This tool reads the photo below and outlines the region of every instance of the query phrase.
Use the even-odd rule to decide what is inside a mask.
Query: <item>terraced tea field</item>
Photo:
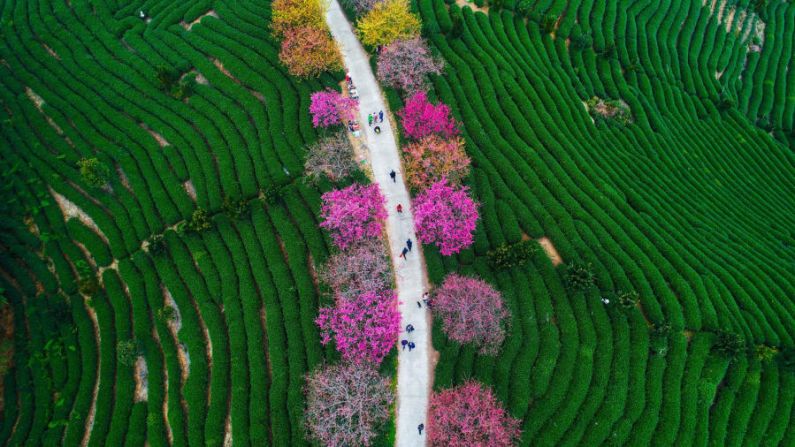
[[[278,43],[270,37],[268,2],[159,1],[153,2],[19,1],[2,1],[1,86],[3,201],[0,283],[14,316],[14,366],[5,377],[0,445],[219,445],[231,440],[236,445],[303,445],[303,375],[326,357],[315,328],[319,294],[309,266],[326,258],[330,244],[316,226],[319,190],[302,182],[304,144],[317,138],[307,113],[309,94],[331,80],[303,82],[289,76],[278,61]],[[193,93],[181,100],[158,89],[160,66],[196,81]],[[76,168],[81,158],[95,158],[110,171],[108,184],[98,188],[87,185]],[[197,209],[206,210],[211,228],[202,232],[178,231]],[[240,215],[229,204],[243,204],[249,209]]]
[[[795,4],[772,1],[758,14],[746,2],[604,1],[529,1],[530,21],[508,9],[523,9],[509,0],[485,13],[445,6],[443,0],[416,1],[430,41],[447,62],[446,76],[433,78],[437,97],[457,111],[475,167],[471,182],[482,205],[482,224],[473,250],[453,260],[427,255],[431,280],[439,281],[446,271],[472,271],[496,283],[508,298],[514,318],[512,332],[496,361],[446,341],[440,330],[432,338],[442,357],[436,369],[435,388],[445,388],[471,376],[493,385],[514,416],[523,418],[522,445],[792,445],[795,441],[795,377],[792,371],[744,352],[731,362],[720,354],[716,334],[722,331],[738,334],[752,351],[757,344],[791,350],[795,333],[795,238],[795,163],[792,140],[795,83],[792,76]],[[486,263],[488,249],[512,242],[548,237],[565,264],[555,268],[542,253],[527,267],[496,272]],[[587,293],[568,290],[564,283],[566,263],[590,263],[598,286]],[[589,113],[586,103],[593,97],[624,102],[631,112],[630,123]],[[614,294],[631,290],[640,294],[638,307],[622,312]]]
[[[473,9],[442,0],[412,0],[427,39],[446,64],[445,75],[432,77],[432,96],[453,107],[473,165],[467,183],[482,206],[474,247],[450,258],[424,246],[429,278],[438,284],[447,272],[476,273],[501,290],[513,316],[510,334],[496,359],[453,343],[434,325],[433,343],[440,354],[433,388],[442,390],[472,377],[492,387],[512,416],[522,419],[521,445],[795,445],[795,133],[795,3],[778,0],[504,0]],[[269,33],[271,6],[267,0],[1,0],[0,5],[0,214],[0,445],[134,446],[305,445],[303,376],[315,366],[339,357],[332,346],[322,347],[314,320],[326,295],[313,270],[332,252],[331,240],[318,229],[320,196],[330,184],[311,185],[302,178],[305,146],[319,139],[308,112],[310,93],[335,84],[342,72],[307,81],[290,76],[278,60],[279,44]],[[524,240],[539,240],[555,257],[539,249],[529,264],[499,271],[489,263],[489,250]],[[587,264],[597,280],[594,288],[582,292],[566,285],[568,267]],[[637,305],[622,306],[619,297],[636,295]],[[398,94],[387,92],[394,112],[401,106]]]

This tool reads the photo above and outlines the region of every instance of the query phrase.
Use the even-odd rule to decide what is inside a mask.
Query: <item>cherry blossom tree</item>
[[[359,242],[343,251],[331,256],[319,272],[320,279],[329,285],[338,299],[352,300],[365,293],[371,291],[380,293],[386,291],[390,288],[391,272],[382,241],[378,239],[366,239]]]
[[[407,100],[404,108],[399,113],[404,131],[409,138],[418,139],[434,134],[447,138],[457,135],[459,132],[456,121],[451,115],[449,107],[442,103],[435,105],[429,102],[425,92],[421,91],[415,93]]]
[[[358,101],[349,97],[343,97],[340,93],[327,88],[326,90],[316,92],[311,95],[309,111],[313,116],[313,123],[314,127],[327,127],[346,122],[355,117],[355,111],[358,106]]]
[[[444,66],[443,61],[432,56],[425,41],[421,38],[416,37],[411,39],[398,40],[386,46],[378,57],[377,76],[380,82],[392,87],[403,90],[410,94],[428,88],[427,74],[440,74]]]
[[[342,179],[354,172],[357,168],[354,158],[353,147],[344,132],[339,132],[331,136],[319,140],[308,148],[305,164],[305,174],[312,179],[318,179],[324,175],[332,181],[337,181]]]
[[[292,75],[302,77],[316,77],[325,71],[342,70],[341,54],[336,43],[331,37],[328,30],[311,27],[296,27],[284,30],[284,37],[279,55],[280,60]]]
[[[441,254],[446,256],[457,253],[472,244],[474,240],[473,233],[475,229],[478,217],[477,204],[467,194],[468,188],[464,186],[460,187],[452,187],[445,178],[432,184],[429,188],[417,195],[413,204],[413,211],[416,230],[419,239],[423,244],[435,243],[439,248]]]
[[[435,393],[431,396],[428,415],[427,440],[430,447],[510,447],[518,440],[521,433],[519,420],[510,416],[502,407],[491,390],[474,381],[470,381],[458,387]]]
[[[352,300],[338,299],[334,308],[325,307],[320,309],[319,315],[315,321],[321,331],[321,343],[325,345],[333,339],[344,360],[359,364],[366,363],[378,365],[395,345],[400,331],[401,318],[397,305],[397,298],[393,291],[388,291],[379,293],[370,291],[363,294]]]
[[[452,340],[461,343],[471,343],[478,347],[482,355],[496,355],[502,345],[506,332],[506,327],[510,321],[510,311],[504,305],[501,294],[485,281],[479,279],[463,276],[454,273],[447,276],[445,280],[432,297],[433,313],[441,319],[443,332]]]
[[[342,4],[349,8],[353,9],[357,17],[367,13],[374,8],[376,4],[383,2],[385,0],[342,0]]]
[[[406,170],[406,177],[410,186],[419,189],[426,187],[446,177],[451,184],[458,185],[469,172],[470,159],[464,150],[464,140],[460,137],[453,137],[449,139],[444,139],[437,135],[429,135],[418,141],[412,142],[403,148],[403,159]]]
[[[383,221],[387,215],[384,205],[385,200],[377,184],[365,185],[353,184],[345,188],[330,191],[322,195],[321,216],[322,220],[320,227],[329,230],[334,241],[340,249],[344,249],[356,241],[369,237],[378,237],[381,233]]]
[[[349,364],[323,366],[307,376],[305,390],[307,404],[304,415],[306,427],[310,438],[325,446],[337,447],[350,446],[370,446],[377,435],[377,430],[390,416],[390,409],[394,401],[394,396],[389,379],[380,375],[372,366]]]

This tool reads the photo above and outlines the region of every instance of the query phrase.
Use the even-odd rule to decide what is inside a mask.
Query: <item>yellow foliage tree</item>
[[[378,4],[357,23],[358,31],[362,42],[368,46],[387,45],[398,39],[406,39],[418,36],[420,31],[420,21],[418,17],[410,12],[408,0],[387,0]]]
[[[325,21],[326,3],[322,0],[275,0],[272,5],[272,14],[271,29],[275,37],[283,37],[288,30],[294,28],[311,28],[324,29],[326,25]]]

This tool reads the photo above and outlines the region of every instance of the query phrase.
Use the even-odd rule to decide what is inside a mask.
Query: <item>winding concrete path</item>
[[[354,33],[337,0],[330,0],[326,19],[334,38],[338,43],[343,55],[345,65],[358,91],[360,108],[359,117],[374,177],[386,199],[388,212],[387,231],[397,283],[403,330],[400,338],[415,342],[416,348],[411,352],[407,349],[399,351],[398,364],[397,422],[396,445],[400,447],[413,447],[425,445],[425,432],[419,436],[418,425],[425,424],[431,385],[429,317],[425,304],[420,308],[417,303],[421,303],[427,281],[421,254],[421,248],[416,240],[408,190],[403,180],[398,149],[392,123],[388,119],[388,110],[370,65],[368,56]],[[367,114],[381,110],[385,111],[384,122],[379,124],[382,133],[375,134],[372,127],[367,127]],[[407,239],[411,239],[415,244],[405,260],[399,257]],[[393,182],[389,175],[391,169],[397,172],[397,182]],[[405,327],[411,323],[415,330],[410,334],[405,333]],[[403,206],[403,214],[395,212],[398,204]]]

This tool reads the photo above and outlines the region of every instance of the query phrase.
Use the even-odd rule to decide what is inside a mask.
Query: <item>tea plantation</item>
[[[437,328],[432,339],[441,354],[434,385],[439,390],[473,377],[492,385],[513,416],[523,419],[522,445],[795,445],[795,379],[791,359],[795,327],[795,165],[793,150],[795,3],[778,1],[670,1],[508,0],[488,4],[488,14],[438,0],[416,0],[428,39],[447,63],[445,76],[433,78],[436,98],[453,107],[461,123],[474,168],[471,183],[481,204],[481,223],[473,249],[452,259],[426,253],[430,277],[438,283],[447,271],[470,271],[499,285],[515,317],[502,353],[495,360],[447,341]],[[488,252],[499,246],[544,237],[550,240],[564,262],[556,268],[540,249],[528,264],[499,270],[490,267]],[[572,281],[571,265],[581,265],[585,280]]]
[[[4,380],[4,404],[0,419],[0,445],[222,445],[226,439],[237,445],[304,445],[302,415],[304,374],[333,351],[322,349],[314,322],[320,294],[308,266],[324,261],[331,244],[316,227],[320,191],[302,181],[304,145],[317,139],[307,111],[310,93],[332,82],[330,75],[308,83],[289,76],[278,61],[278,45],[268,30],[270,5],[261,1],[90,1],[11,0],[0,2],[0,96],[2,123],[0,150],[3,213],[0,248],[0,286],[14,317],[13,364]]]
[[[511,415],[522,420],[521,445],[795,446],[795,2],[780,0],[524,0],[474,1],[412,0],[429,44],[447,64],[443,76],[433,76],[431,95],[453,108],[473,164],[467,182],[481,206],[474,247],[448,258],[425,246],[429,278],[438,285],[448,272],[477,274],[500,289],[513,316],[508,336],[496,359],[452,342],[434,325],[433,344],[440,354],[433,385],[438,391],[474,378],[492,387]],[[328,292],[317,281],[314,267],[327,259],[333,244],[318,228],[320,196],[331,185],[307,183],[302,176],[305,147],[319,138],[308,113],[310,93],[335,85],[342,72],[303,81],[289,75],[278,59],[279,42],[270,35],[268,0],[0,0],[0,445],[135,446],[308,445],[302,421],[304,376],[315,366],[339,359],[332,346],[322,347],[314,320]],[[556,250],[562,263],[555,262],[534,242],[542,239]],[[389,92],[393,112],[401,107],[399,95]]]

